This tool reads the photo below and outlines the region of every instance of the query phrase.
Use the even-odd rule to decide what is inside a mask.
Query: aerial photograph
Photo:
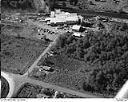
[[[1,99],[10,98],[19,98],[52,99],[74,99],[78,98],[83,99],[83,98],[87,99],[98,98],[111,98],[128,99],[128,0],[0,0],[1,4],[0,3],[1,10],[0,8],[1,18],[0,25],[1,51],[0,55],[1,59],[1,81],[0,88],[1,96],[0,94]]]

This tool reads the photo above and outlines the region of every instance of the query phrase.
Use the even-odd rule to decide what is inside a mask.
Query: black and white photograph
[[[1,59],[1,78],[0,89],[1,95],[0,95],[2,102],[13,100],[11,101],[20,102],[15,100],[16,99],[25,99],[21,101],[23,102],[28,99],[32,100],[33,99],[38,102],[48,102],[44,100],[50,99],[50,102],[56,102],[55,100],[61,99],[66,100],[63,102],[76,102],[74,101],[67,101],[71,99],[77,102],[89,102],[85,99],[90,99],[94,102],[99,100],[97,99],[114,99],[118,102],[128,101],[128,0],[0,0],[1,27],[0,33],[1,43],[1,51],[0,55]],[[81,99],[84,101],[79,101],[76,99]]]

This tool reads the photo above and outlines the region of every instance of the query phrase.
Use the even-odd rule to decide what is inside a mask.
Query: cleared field
[[[93,67],[88,67],[84,61],[81,61],[69,58],[63,55],[59,56],[59,55],[55,56],[54,56],[46,58],[44,62],[43,60],[44,60],[43,58],[39,61],[38,66],[42,65],[49,66],[55,70],[53,73],[49,73],[49,74],[45,76],[46,77],[42,79],[40,78],[36,78],[37,80],[41,80],[46,82],[55,84],[61,86],[69,88],[76,90],[82,90],[80,91],[84,90],[82,88],[83,83],[86,79],[87,73],[85,75],[85,70],[87,71]]]
[[[37,37],[36,39],[36,34],[38,34],[36,26],[32,25],[28,25],[20,26],[21,25],[17,26],[13,24],[14,25],[8,25],[3,28],[2,29],[2,34],[10,36],[10,35],[15,36],[26,38],[33,39],[35,39],[36,41]]]
[[[3,35],[2,33],[1,38],[1,69],[5,71],[10,72],[17,74],[22,74],[26,72],[27,70],[31,65],[43,51],[48,45],[49,43],[42,41],[30,40],[32,39],[18,38],[18,37]]]

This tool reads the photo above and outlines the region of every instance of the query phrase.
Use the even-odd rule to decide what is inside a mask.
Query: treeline
[[[83,89],[87,91],[96,92],[98,92],[109,95],[113,95],[115,96],[120,89],[127,80],[128,78],[128,58],[126,62],[125,58],[124,60],[118,62],[116,61],[110,61],[105,64],[102,66],[100,66],[104,69],[97,69],[91,70],[89,75],[86,81],[83,85]]]
[[[100,62],[101,66],[102,65],[108,61],[112,60],[113,61],[120,60],[124,58],[127,54],[128,48],[128,35],[123,36],[121,35],[112,34],[108,33],[108,34],[104,32],[99,32],[97,33],[91,32],[86,35],[87,36],[80,38],[78,38],[74,36],[73,37],[71,33],[61,36],[57,43],[56,48],[54,50],[59,54],[63,53],[68,56],[76,59],[83,60],[86,62],[92,63],[96,63]]]
[[[91,10],[99,12],[100,11],[109,12],[124,13],[128,11],[123,9],[128,6],[128,1],[126,0],[119,1],[115,0],[103,0],[105,1],[97,0],[78,0],[77,6],[81,9],[86,10]]]
[[[128,33],[128,24],[126,23],[121,24],[119,23],[114,23],[111,27],[111,31],[116,33],[117,34],[122,34],[122,31],[124,35],[127,35]]]
[[[2,7],[5,7],[17,9],[24,9],[28,8],[31,9],[29,8],[34,9],[34,3],[33,5],[34,1],[32,0],[1,0],[1,3]]]
[[[74,36],[70,33],[62,35],[58,41],[56,47],[52,50],[57,54],[59,55],[63,54],[66,56],[83,61],[86,63],[91,66],[95,66],[95,69],[90,69],[88,78],[87,79],[83,86],[84,89],[90,91],[95,92],[97,91],[102,93],[113,94],[111,93],[115,94],[122,86],[128,78],[128,34],[120,35],[121,34],[111,33],[107,33],[103,31],[96,33],[92,32],[88,33],[85,37],[78,38]]]

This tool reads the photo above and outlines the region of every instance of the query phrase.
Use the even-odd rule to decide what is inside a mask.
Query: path
[[[38,27],[45,29],[51,29],[49,30],[57,33],[55,38],[54,41],[49,44],[49,45],[42,53],[35,61],[32,65],[24,75],[25,76],[26,76],[30,73],[31,73],[34,68],[35,68],[42,57],[50,50],[52,46],[56,44],[56,42],[60,35],[64,33],[65,32],[67,31],[63,30],[60,30],[59,28],[59,30],[45,24],[41,24],[43,23],[29,21],[29,24],[32,24],[37,26]]]
[[[47,83],[33,79],[29,78],[26,76],[19,75],[5,72],[7,75],[8,73],[8,76],[12,77],[15,83],[15,90],[13,91],[13,95],[14,97],[17,93],[17,92],[21,87],[23,85],[26,83],[28,83],[41,86],[44,88],[51,88],[61,92],[69,93],[70,94],[82,97],[90,98],[103,97],[101,96],[97,96],[92,94],[88,92],[84,92],[84,93],[77,91],[62,87],[48,83]]]

